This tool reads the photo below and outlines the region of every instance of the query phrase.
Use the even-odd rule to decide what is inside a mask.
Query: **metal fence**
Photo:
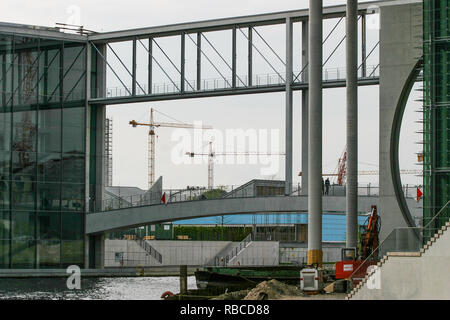
[[[249,79],[248,75],[237,75],[236,87],[242,87],[280,86],[285,84],[286,74],[284,71],[279,73],[270,73],[253,75],[252,80],[252,86],[249,86]],[[198,87],[196,80],[185,80],[185,92],[206,91],[210,91],[230,89],[233,82],[231,77],[225,77],[223,78],[214,78],[202,79],[200,83],[200,90],[193,89]],[[154,83],[149,91],[148,85],[144,84],[136,88],[136,95],[149,95],[147,94],[158,95],[180,93],[181,81],[174,82]],[[343,81],[346,77],[346,67],[334,67],[332,68],[324,68],[323,73],[323,82]],[[102,90],[97,89],[96,97],[103,98],[113,98],[130,96],[132,91],[131,87],[119,86],[121,87],[111,87],[107,88],[105,97],[101,96]],[[379,69],[378,65],[367,66],[365,77],[363,76],[362,69],[358,70],[358,74],[359,78],[370,79],[379,77]],[[293,73],[296,80],[294,83],[305,83],[301,80],[306,78],[306,70],[301,71],[294,71]],[[295,77],[298,74],[302,75]]]
[[[239,190],[239,186],[230,185],[232,186],[221,186],[215,189],[209,190],[205,188],[180,189],[164,190],[162,192],[148,192],[144,194],[125,196],[119,196],[99,202],[94,200],[89,201],[90,212],[98,212],[135,207],[163,204],[162,195],[165,194],[165,199],[166,203],[194,201],[209,200],[229,198],[243,198],[267,196],[284,196],[284,190],[281,192],[276,188],[271,192],[264,193],[264,195],[256,194],[253,189],[248,190],[243,188]],[[358,186],[358,196],[374,197],[379,196],[379,187],[371,184]],[[346,192],[345,186],[331,185],[328,189],[324,187],[323,196],[345,196]],[[403,191],[406,198],[416,198],[416,189],[421,186],[411,185],[403,185]],[[301,186],[298,184],[292,186],[290,196],[302,196]]]
[[[419,252],[426,242],[440,230],[445,223],[449,221],[449,218],[443,215],[446,209],[450,204],[449,200],[428,223],[428,224],[423,227],[414,227],[394,228],[391,232],[364,261],[361,266],[356,269],[352,274],[351,278],[355,279],[359,278],[360,270],[368,261],[378,261],[382,257],[389,253],[402,252]]]

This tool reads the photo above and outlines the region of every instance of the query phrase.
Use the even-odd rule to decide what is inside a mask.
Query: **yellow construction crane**
[[[180,123],[176,123],[154,122],[154,110],[155,109],[151,108],[150,113],[150,123],[140,123],[133,120],[128,123],[134,127],[141,126],[149,126],[148,154],[148,188],[150,189],[154,182],[155,178],[155,128],[161,127],[176,128],[183,128],[192,129],[196,128],[203,129],[212,129],[212,127],[207,125],[197,126],[193,124]]]
[[[208,156],[208,190],[212,190],[214,186],[214,158],[217,156],[235,155],[236,156],[242,155],[246,156],[257,155],[285,155],[285,153],[275,153],[267,152],[263,153],[255,152],[221,152],[217,153],[213,151],[213,143],[211,140],[209,143],[209,153],[202,153],[186,152],[186,156],[187,155],[191,157],[198,156]]]

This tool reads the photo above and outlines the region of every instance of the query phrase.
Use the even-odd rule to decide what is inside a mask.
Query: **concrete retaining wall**
[[[307,262],[307,251],[308,251],[307,247],[287,247],[285,248],[280,248],[280,263],[296,263],[301,264]],[[322,247],[323,255],[323,262],[335,262],[341,260],[341,247],[332,248]]]
[[[136,241],[130,240],[105,240],[105,267],[138,266],[159,266],[164,265],[168,266],[183,265],[204,265],[226,246],[232,242],[228,241],[166,241],[162,240],[148,241],[148,243],[162,255],[162,264],[155,259],[147,254],[139,245]],[[124,259],[116,258],[117,254],[122,255]]]
[[[280,250],[279,246],[279,242],[275,241],[255,241],[257,242],[252,242],[236,256],[231,259],[228,264],[230,266],[274,266],[279,265],[279,254]]]

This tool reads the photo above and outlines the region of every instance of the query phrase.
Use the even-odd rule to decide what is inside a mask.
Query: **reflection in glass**
[[[73,241],[62,241],[61,246],[62,244],[62,250],[61,248],[62,255],[61,257],[62,267],[66,267],[72,265],[77,265],[81,267],[84,265],[84,244],[82,240],[77,240]]]
[[[41,210],[56,211],[60,210],[61,185],[58,183],[39,183],[38,186],[37,210]]]
[[[57,212],[38,212],[37,223],[37,235],[38,239],[45,240],[56,240],[60,239],[61,233],[61,213]]]

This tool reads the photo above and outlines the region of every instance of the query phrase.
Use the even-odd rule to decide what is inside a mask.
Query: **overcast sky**
[[[308,0],[236,0],[222,1],[200,0],[182,1],[178,0],[122,1],[82,1],[48,0],[42,1],[2,0],[3,8],[0,12],[0,21],[49,26],[54,26],[56,22],[72,22],[76,20],[87,29],[101,32],[245,15],[307,8]],[[285,98],[284,93],[172,101],[114,106],[108,107],[107,114],[114,120],[113,145],[114,156],[113,179],[114,185],[147,187],[147,128],[132,128],[127,124],[129,120],[148,121],[150,106],[188,124],[199,120],[224,132],[228,129],[267,129],[280,130],[280,150],[284,151],[284,140]],[[345,147],[345,88],[324,90],[323,103],[323,171],[327,173],[335,172],[338,160]],[[194,185],[207,186],[207,164],[175,165],[171,156],[173,149],[178,143],[171,140],[174,129],[162,128],[157,130],[156,165],[156,176],[163,176],[164,188],[181,188]],[[359,170],[378,170],[378,86],[359,87]],[[415,153],[420,151],[418,141],[421,137],[414,132],[421,129],[415,121],[419,119],[418,105],[411,101],[417,97],[411,97],[406,112],[401,134],[400,153],[400,169],[417,169]],[[261,174],[262,165],[215,165],[215,185],[238,185],[255,178],[284,179],[284,158],[280,157],[278,170],[273,175],[265,176]],[[301,168],[301,92],[294,92],[294,183],[302,181],[297,175]],[[282,26],[257,29],[284,60],[284,30]],[[211,33],[207,36],[225,57],[229,57],[229,33]],[[301,58],[300,24],[294,24],[294,69],[299,70]],[[238,34],[238,74],[245,73],[246,52],[240,49],[246,47],[244,35]],[[343,36],[344,24],[342,23],[324,47],[324,57],[328,56]],[[324,68],[344,67],[345,41]],[[193,72],[195,63],[192,44],[187,40],[187,72],[187,77],[196,78]],[[273,73],[270,67],[255,53],[255,74]],[[179,40],[170,38],[158,40],[164,50],[178,52]],[[125,62],[130,58],[129,44],[114,46]],[[368,51],[378,40],[378,30],[368,29]],[[160,52],[156,56],[171,76],[177,75]],[[202,76],[220,78],[213,68],[205,65]],[[378,184],[377,176],[359,176],[361,182]],[[416,176],[403,176],[403,183],[422,183]],[[108,70],[108,88],[120,85]],[[170,82],[162,72],[155,73],[155,82]],[[324,35],[331,29],[337,20],[324,23]],[[269,56],[268,48],[261,41],[255,45]],[[281,71],[282,67],[273,55],[268,60]],[[156,120],[169,122],[173,120],[156,113]],[[346,3],[344,1],[330,1],[323,1],[326,6]],[[376,50],[369,64],[376,64],[378,55]],[[127,76],[124,70],[117,71],[125,80]],[[144,60],[144,49],[140,48],[139,56]],[[147,76],[139,70],[139,81]],[[119,62],[114,62],[112,67],[120,69]],[[138,68],[144,66],[138,56]],[[172,55],[173,61],[180,61],[176,55]],[[222,72],[230,71],[222,64]],[[210,47],[208,55],[214,55]],[[215,63],[220,64],[220,60],[216,57]]]

